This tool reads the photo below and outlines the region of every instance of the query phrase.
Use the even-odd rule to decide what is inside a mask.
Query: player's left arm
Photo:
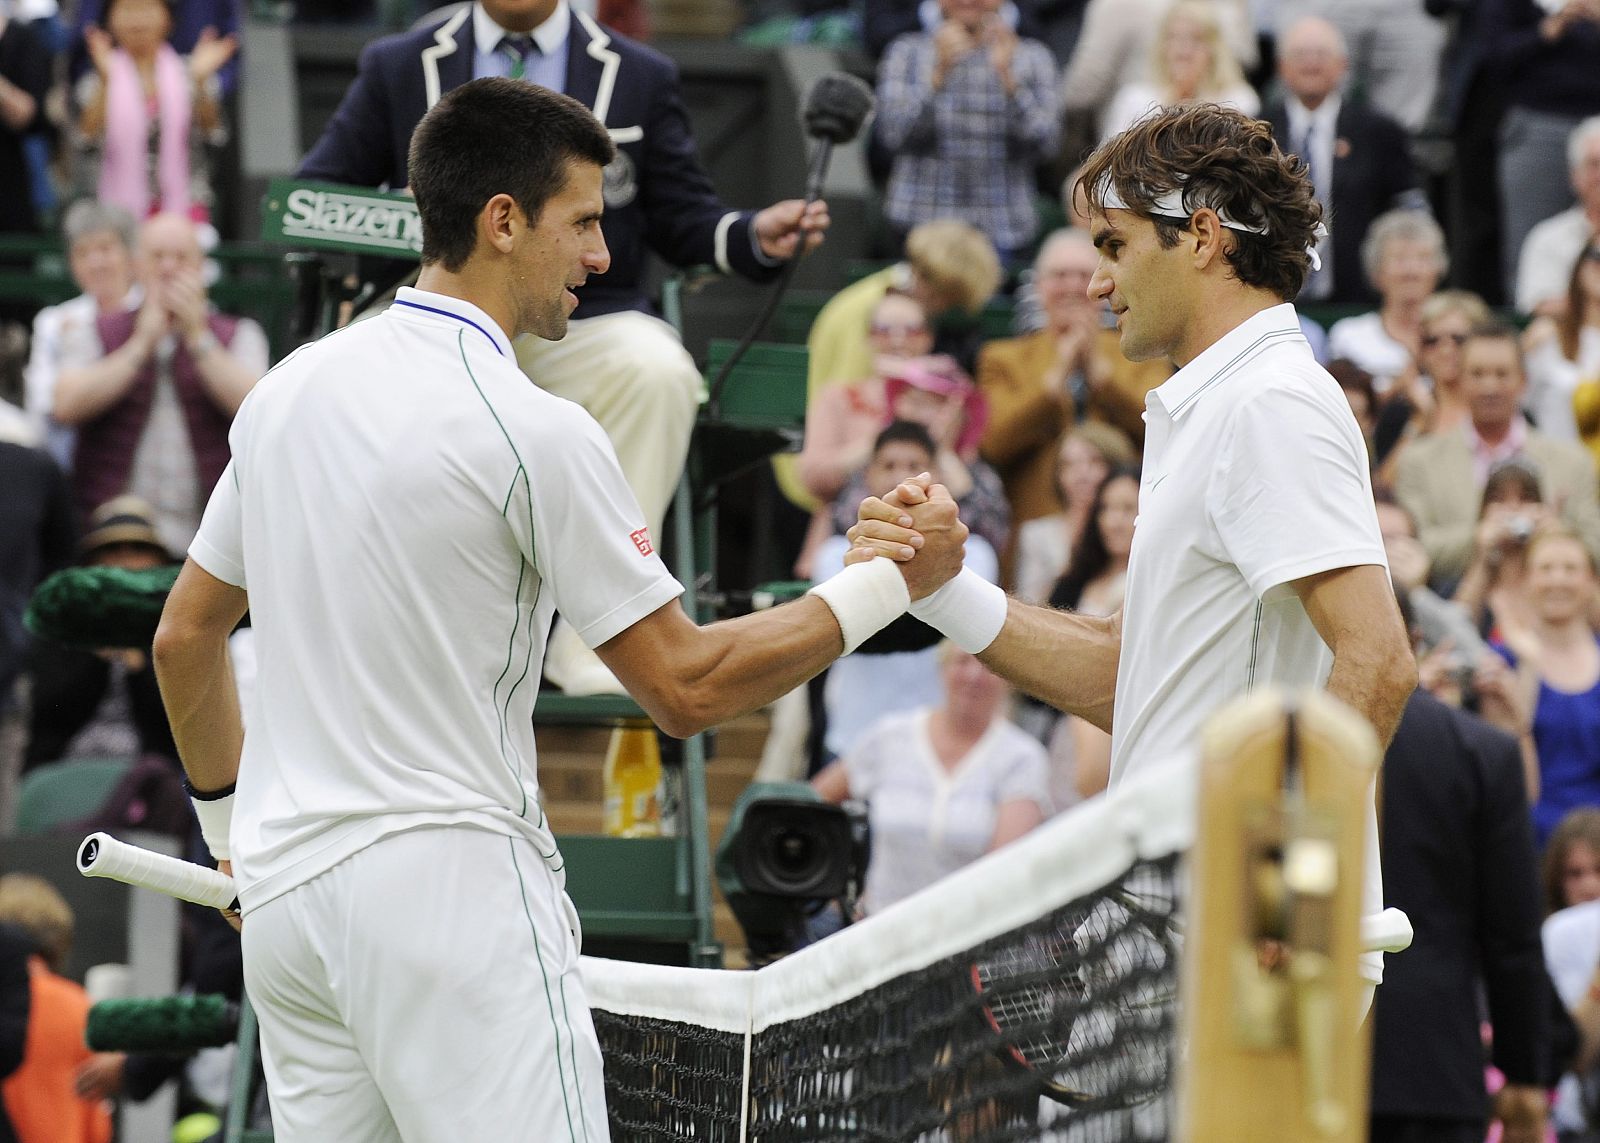
[[[159,687],[182,764],[194,789],[205,793],[226,789],[236,781],[244,731],[238,696],[228,652],[228,638],[248,610],[247,592],[215,577],[191,559],[186,562],[167,600],[153,643],[153,657]]]
[[[1387,571],[1381,565],[1371,564],[1340,568],[1313,574],[1291,582],[1314,626],[1335,657],[1326,689],[1366,718],[1385,747],[1392,738],[1417,680],[1416,667]]]

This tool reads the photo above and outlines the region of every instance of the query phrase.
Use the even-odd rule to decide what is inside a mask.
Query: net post
[[[1370,1027],[1361,1024],[1365,987],[1358,972],[1364,858],[1370,791],[1381,753],[1370,725],[1337,700],[1317,691],[1291,696],[1269,690],[1240,700],[1217,713],[1204,730],[1196,843],[1191,856],[1192,894],[1182,986],[1188,1045],[1179,1079],[1179,1138],[1194,1143],[1275,1143],[1286,1138],[1315,1143],[1361,1143],[1366,1136]]]

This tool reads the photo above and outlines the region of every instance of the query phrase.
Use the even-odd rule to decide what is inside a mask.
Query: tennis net
[[[1193,770],[1186,776],[1158,772],[1065,814],[1018,842],[835,936],[756,972],[681,969],[584,959],[585,982],[602,1047],[613,1138],[631,1143],[858,1140],[982,1142],[1037,1139],[1093,1143],[1166,1139],[1169,1134],[1178,982],[1179,863],[1193,836]]]

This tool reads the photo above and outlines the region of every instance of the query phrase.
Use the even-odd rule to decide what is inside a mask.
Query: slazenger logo
[[[647,529],[642,528],[630,533],[630,538],[642,556],[648,556],[654,553],[649,534]]]
[[[421,253],[422,231],[419,215],[414,205],[376,201],[369,198],[301,187],[290,192],[285,201],[283,231],[286,237],[338,239],[353,241],[379,248]]]

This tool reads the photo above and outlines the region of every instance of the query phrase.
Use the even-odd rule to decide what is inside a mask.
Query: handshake
[[[902,483],[882,497],[869,497],[860,504],[857,521],[847,534],[851,544],[843,573],[811,589],[830,606],[843,634],[846,655],[907,610],[970,653],[978,654],[989,646],[1004,625],[1008,607],[1007,595],[997,586],[962,568],[967,530],[947,489],[925,473]]]

